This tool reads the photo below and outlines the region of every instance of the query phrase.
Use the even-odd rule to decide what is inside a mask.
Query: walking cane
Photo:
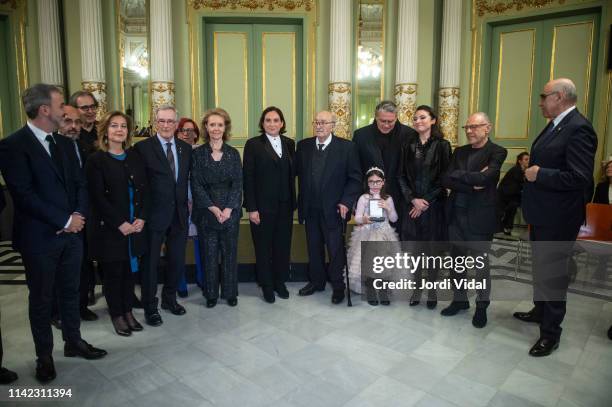
[[[348,220],[343,220],[343,231],[342,236],[344,248],[344,255],[346,274],[347,297],[347,306],[352,307],[351,295],[349,279],[349,266],[347,253],[346,240],[346,232],[347,228]],[[347,214],[348,219],[350,219],[350,210]]]

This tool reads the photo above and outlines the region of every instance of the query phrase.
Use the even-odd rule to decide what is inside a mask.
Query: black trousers
[[[475,268],[475,279],[479,282],[484,282],[485,288],[476,290],[476,306],[479,308],[487,308],[490,302],[490,298],[491,286],[489,256],[484,254],[490,251],[493,234],[481,233],[476,233],[471,231],[468,220],[467,208],[453,208],[454,215],[448,229],[449,241],[454,242],[466,242],[466,244],[453,244],[451,248],[451,255],[456,258],[459,256],[483,256],[484,268]],[[453,287],[454,301],[463,302],[468,302],[467,289],[457,286],[458,282],[467,280],[467,271],[460,272],[455,269],[451,271],[451,277],[453,280]]]
[[[29,290],[29,319],[37,356],[42,357],[51,356],[53,348],[53,337],[50,323],[54,293],[54,287],[57,286],[60,313],[62,317],[62,336],[65,342],[75,342],[81,339],[80,328],[79,297],[80,270],[83,250],[81,234],[63,233],[55,238],[52,249],[45,253],[35,254],[22,254],[26,275],[26,280]]]
[[[531,226],[530,235],[532,254],[532,266],[534,293],[534,311],[536,318],[541,319],[540,330],[540,337],[559,341],[562,331],[561,325],[566,312],[566,297],[569,279],[568,263],[573,252],[573,248],[581,225],[568,225],[560,221],[558,225],[550,226]]]
[[[329,225],[326,223],[322,212],[312,208],[305,219],[305,226],[308,250],[309,262],[309,278],[311,283],[318,289],[324,288],[328,279],[331,283],[333,290],[345,290],[345,285],[343,275],[345,264],[345,248],[342,231],[342,225],[339,220],[337,224]],[[327,248],[329,263],[326,268],[325,261],[325,248]]]
[[[161,298],[162,302],[171,304],[176,302],[176,293],[181,271],[185,263],[185,254],[188,229],[181,225],[176,214],[170,226],[167,230],[160,231],[148,229],[148,254],[145,256],[141,273],[141,299],[145,313],[150,313],[157,312],[158,304],[157,292],[158,278],[158,269],[161,249],[164,241],[166,245],[166,255],[167,265]],[[104,268],[104,275],[108,271]]]
[[[501,218],[501,223],[504,229],[512,229],[514,224],[514,220],[517,210],[520,206],[520,195],[518,198],[513,196],[506,197],[504,196],[498,196],[498,206],[497,210],[498,214]]]
[[[225,222],[230,222],[225,229],[214,229],[210,227],[202,225],[197,225],[200,248],[201,260],[203,267],[204,280],[202,289],[204,297],[208,299],[219,299],[219,287],[221,290],[220,298],[231,299],[238,297],[238,272],[237,253],[239,226],[239,219],[230,219]],[[221,259],[221,267],[219,267],[219,259]]]
[[[108,262],[102,262],[105,271],[103,283],[104,287],[103,291],[105,296],[111,317],[117,317],[132,311],[132,304],[134,296],[134,279],[129,259],[124,261]]]
[[[260,225],[250,222],[251,233],[255,250],[256,260],[256,271],[258,284],[262,287],[277,287],[281,286],[288,280],[290,259],[291,243],[293,220],[293,213],[290,207],[290,202],[281,202],[277,213],[269,213],[259,212],[260,216]]]

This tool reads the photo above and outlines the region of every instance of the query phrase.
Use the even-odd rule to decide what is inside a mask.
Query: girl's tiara
[[[381,169],[377,167],[372,167],[366,172],[366,176],[370,174],[371,172],[376,171],[380,172],[383,176],[385,175],[384,171]]]

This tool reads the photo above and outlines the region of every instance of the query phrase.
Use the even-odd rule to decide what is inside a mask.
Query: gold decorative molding
[[[82,83],[82,89],[89,92],[93,94],[95,98],[99,105],[96,118],[99,121],[107,111],[107,102],[106,83],[102,82],[84,81]]]
[[[162,105],[175,105],[175,86],[174,82],[164,81],[151,81],[151,106],[153,111],[158,107]]]
[[[412,118],[417,106],[416,100],[417,94],[417,84],[413,83],[403,83],[395,85],[394,95],[396,104],[398,107],[398,118],[401,123],[410,126],[412,125]]]
[[[458,145],[458,125],[460,92],[459,88],[450,87],[448,88],[441,88],[438,93],[439,97],[439,110],[440,128],[446,139],[450,141],[453,146]]]
[[[347,82],[337,82],[328,84],[329,110],[336,115],[336,124],[334,130],[335,135],[349,140],[351,136],[351,122],[352,118],[351,107],[351,84]]]
[[[518,0],[502,1],[480,0],[475,1],[476,12],[480,18],[486,14],[502,14],[509,10],[514,9],[520,11],[525,8],[542,8],[556,1],[561,5],[565,3],[565,0]]]
[[[236,10],[242,8],[251,10],[264,9],[272,11],[276,8],[281,8],[290,11],[298,9],[303,9],[310,12],[313,7],[314,0],[189,0],[189,5],[197,10],[206,8],[215,10],[224,9]]]

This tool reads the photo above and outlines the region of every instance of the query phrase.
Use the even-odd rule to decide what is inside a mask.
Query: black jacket
[[[279,195],[281,182],[290,182],[290,196],[291,208],[295,209],[297,205],[295,193],[295,144],[293,139],[280,135],[283,153],[287,155],[290,171],[289,180],[281,179],[279,169],[281,161],[265,134],[250,139],[246,142],[243,155],[244,206],[247,212],[257,211],[267,213],[274,213],[278,211]]]
[[[175,137],[177,156],[174,161],[178,167],[178,179],[176,180],[167,159],[166,154],[157,136],[155,135],[138,143],[134,147],[140,156],[146,168],[151,194],[151,203],[149,212],[147,216],[149,229],[157,231],[165,231],[170,225],[176,212],[182,227],[187,228],[188,218],[188,183],[192,152],[192,146]]]
[[[580,225],[585,219],[586,204],[588,200],[585,192],[591,183],[594,166],[594,158],[597,147],[597,136],[590,122],[575,109],[567,114],[551,133],[546,134],[542,132],[531,146],[530,165],[538,165],[540,168],[535,182],[526,182],[523,187],[522,204],[523,215],[529,224],[543,226],[550,226],[562,224],[573,225]]]
[[[609,199],[609,188],[610,184],[608,181],[604,181],[597,184],[593,198],[593,203],[612,204]]]
[[[147,212],[149,208],[149,188],[144,164],[134,149],[129,149],[125,161],[120,161],[112,157],[106,152],[98,151],[89,156],[86,166],[86,172],[91,208],[91,213],[87,226],[89,256],[93,259],[107,262],[129,260],[128,243],[128,238],[119,231],[118,227],[125,222],[131,223],[130,218],[129,183],[131,180],[133,188],[133,198],[134,218],[144,219],[147,227]],[[146,229],[141,232],[130,234],[129,239],[133,256],[141,256],[146,250]]]
[[[13,248],[23,254],[46,253],[57,241],[57,232],[63,229],[71,214],[78,211],[87,218],[88,213],[86,184],[82,172],[70,155],[74,151],[72,142],[62,136],[53,135],[62,158],[63,165],[61,170],[56,166],[48,153],[27,125],[0,142],[0,168],[12,198],[14,206],[13,239]]]
[[[452,155],[450,164],[442,180],[443,186],[451,190],[447,205],[447,219],[452,223],[453,211],[458,192],[466,194],[468,202],[468,223],[472,233],[485,234],[494,233],[497,228],[496,205],[496,187],[499,180],[501,167],[507,155],[507,150],[489,140],[482,148],[475,152],[470,144],[455,149]],[[485,189],[474,190],[475,185]],[[488,167],[485,171],[481,170]]]
[[[337,204],[341,203],[351,210],[362,191],[362,177],[358,154],[354,143],[350,141],[332,135],[332,140],[326,149],[328,154],[321,182],[321,194],[320,198],[322,205],[323,215],[327,224],[331,226],[341,223],[341,219],[338,214]],[[303,223],[309,210],[309,197],[316,192],[313,189],[311,171],[312,157],[316,148],[316,137],[311,137],[298,142],[296,156],[296,171],[298,178],[299,191],[298,196],[298,215],[300,223]]]
[[[424,161],[424,166],[425,178],[429,180],[429,186],[426,193],[421,196],[416,193],[415,181],[416,177],[413,164],[415,160],[417,145],[420,141],[418,134],[412,137],[402,150],[399,183],[402,195],[408,207],[412,206],[411,201],[415,198],[419,198],[427,200],[430,204],[436,201],[444,200],[446,196],[446,192],[442,186],[442,177],[445,173],[449,165],[451,154],[451,144],[446,140],[439,137],[433,137],[428,142],[430,143]]]
[[[502,179],[498,187],[498,191],[499,195],[507,199],[514,198],[520,200],[522,191],[523,185],[525,181],[524,173],[520,165],[517,164],[508,171]]]

